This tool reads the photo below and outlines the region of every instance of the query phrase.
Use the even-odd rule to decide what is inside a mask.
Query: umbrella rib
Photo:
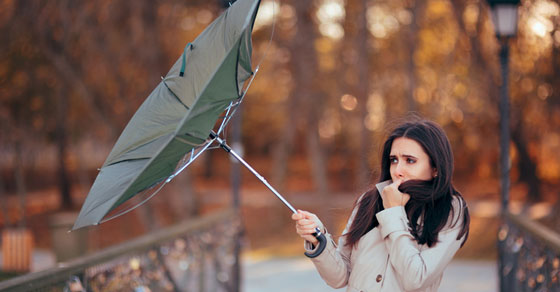
[[[154,196],[168,183],[187,167],[200,155],[209,147],[214,140],[209,141],[207,140],[203,144],[195,145],[179,137],[174,137],[178,140],[187,144],[196,146],[200,146],[205,145],[198,153],[194,154],[194,149],[191,150],[191,157],[187,163],[178,169],[166,179],[160,181],[161,185],[149,196],[145,199],[136,205],[128,209],[109,217],[101,220],[97,223],[103,223],[121,216],[126,214],[134,210],[145,203]]]
[[[126,214],[134,210],[149,200],[159,192],[169,181],[169,178],[162,183],[160,187],[156,190],[149,196],[145,199],[136,205],[128,209],[114,215],[110,217],[101,220],[97,223],[100,224],[106,222]]]
[[[163,83],[172,95],[176,98],[178,102],[182,105],[188,110],[190,110],[190,107],[185,104],[171,89],[166,83],[164,78],[162,81]]]
[[[130,212],[142,205],[154,196],[168,183],[181,172],[189,165],[203,152],[207,149],[210,144],[208,140],[205,140],[204,143],[199,144],[195,144],[191,142],[180,137],[175,136],[174,138],[181,142],[196,147],[204,146],[198,153],[194,154],[194,147],[191,151],[191,158],[183,166],[176,170],[170,175],[166,178],[158,179],[156,183],[150,187],[146,188],[145,191],[149,190],[161,182],[161,184],[154,192],[145,199],[139,203],[132,207],[128,209],[118,213],[110,217],[100,220],[97,224],[103,223],[121,216]]]
[[[190,146],[198,147],[203,145],[208,142],[206,140],[202,143],[197,144],[189,141],[181,137],[177,136],[176,136],[173,138],[185,144],[192,145]],[[184,134],[189,136],[199,139],[196,137],[192,136],[188,134]]]
[[[239,102],[237,101],[232,101],[228,107],[227,108],[222,122],[217,132],[219,134],[223,131],[224,131],[229,121],[235,113],[237,109],[237,106],[239,106]],[[233,109],[233,111],[230,115],[230,110],[231,112]]]
[[[200,146],[204,145],[200,150],[200,151],[195,154],[194,152],[194,148],[190,151],[191,153],[191,157],[188,162],[187,162],[173,173],[173,174],[168,177],[167,182],[171,181],[171,180],[181,172],[187,167],[206,150],[208,149],[211,144],[214,140],[206,140],[205,143],[207,144],[200,144]]]

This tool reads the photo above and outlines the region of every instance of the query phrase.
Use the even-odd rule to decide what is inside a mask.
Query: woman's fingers
[[[312,234],[316,232],[316,228],[318,228],[318,220],[317,216],[312,213],[306,211],[298,210],[298,213],[292,214],[292,218],[296,223],[296,232],[304,239],[316,245],[317,240]]]
[[[309,225],[313,224],[316,225],[316,222],[313,220],[305,219],[301,219],[296,221],[298,223],[296,224],[303,225]]]
[[[317,224],[315,222],[304,219],[303,219],[296,222],[296,228],[303,231],[308,231],[310,230],[314,232],[315,228],[317,228]]]
[[[298,225],[296,227],[296,231],[298,235],[299,235],[304,239],[310,242],[314,243],[317,241],[315,237],[311,234],[315,233],[315,229],[314,228],[302,227]]]
[[[293,219],[291,220],[296,220],[296,221],[301,219],[305,219],[304,218],[303,214],[302,214],[298,212],[299,213],[293,213],[291,217]]]
[[[389,208],[397,206],[403,206],[407,203],[410,198],[411,197],[407,194],[400,192],[398,188],[402,182],[402,179],[397,179],[391,184],[383,189],[381,196],[382,198],[384,208]]]
[[[394,179],[392,184],[396,186],[398,188],[403,181],[403,178],[397,177],[396,179],[395,177],[395,181]]]
[[[292,214],[292,218],[293,220],[308,219],[312,220],[317,217],[312,213],[306,211],[298,210],[298,213],[294,213]]]
[[[313,231],[317,226],[317,225],[313,220],[305,219],[297,219],[302,217],[298,216],[296,216],[300,214],[295,214],[291,216],[293,220],[296,221],[296,228],[299,234],[309,234],[314,233],[309,231]]]

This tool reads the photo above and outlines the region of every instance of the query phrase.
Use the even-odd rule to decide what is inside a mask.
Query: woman
[[[319,248],[317,239],[312,235],[318,227],[327,237],[326,246],[323,252],[311,259],[324,280],[333,288],[348,286],[347,291],[437,291],[445,269],[457,251],[465,242],[468,236],[469,216],[465,201],[452,184],[453,164],[453,156],[449,141],[442,128],[433,122],[424,120],[404,123],[395,129],[384,144],[381,162],[380,182],[376,187],[362,195],[357,201],[351,216],[337,246],[314,214],[301,210],[292,216],[296,223],[296,232],[306,240],[305,249],[310,254]]]

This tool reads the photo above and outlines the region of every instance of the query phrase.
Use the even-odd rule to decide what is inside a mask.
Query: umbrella
[[[202,32],[193,42],[188,44],[168,73],[143,103],[124,129],[100,170],[91,188],[72,229],[95,225],[121,215],[133,209],[124,207],[124,203],[141,193],[150,193],[145,200],[138,204],[134,208],[153,196],[168,182],[187,166],[215,141],[258,176],[293,212],[297,211],[218,136],[243,98],[249,85],[244,89],[245,82],[253,74],[251,60],[252,47],[251,34],[260,0],[239,0],[234,3]],[[214,132],[214,127],[225,110],[226,113],[218,130]],[[318,231],[317,236],[324,242],[324,236]]]

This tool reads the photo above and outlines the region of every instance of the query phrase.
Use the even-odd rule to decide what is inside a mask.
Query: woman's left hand
[[[395,181],[383,189],[381,195],[383,203],[384,208],[387,209],[393,207],[406,205],[410,198],[410,195],[399,191],[398,188],[402,182],[402,180],[395,180]]]

